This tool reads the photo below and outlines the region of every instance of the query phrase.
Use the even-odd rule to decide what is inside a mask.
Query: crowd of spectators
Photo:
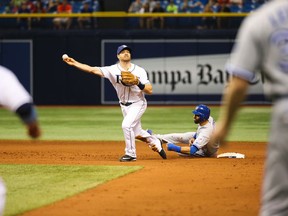
[[[254,10],[265,2],[267,0],[131,0],[129,8],[127,8],[127,12],[132,13],[203,13],[234,12],[232,13],[250,12]],[[78,13],[90,13],[100,11],[99,0],[1,0],[0,5],[0,13],[12,13],[16,14],[25,13],[57,13],[61,14]],[[237,22],[237,19],[233,18],[199,17],[188,17],[178,18],[172,17],[166,18],[153,16],[153,17],[130,18],[130,21],[132,28],[150,29],[179,28],[183,27],[190,28],[218,29],[223,28],[228,28],[231,26],[231,22]],[[37,17],[33,18],[16,18],[17,26],[21,29],[25,29],[49,27],[55,29],[71,29],[71,28],[86,29],[97,28],[97,18],[85,17],[74,18],[61,16],[50,19]]]
[[[155,12],[157,13],[161,12],[170,13],[217,13],[221,12],[244,13],[248,13],[258,8],[268,0],[157,0],[135,0],[131,2],[128,12],[135,13]],[[158,17],[145,18],[145,20],[142,18],[139,19],[139,28],[182,28],[213,29],[229,28],[238,27],[242,21],[243,17],[230,18],[223,18],[211,17],[207,17],[169,18],[161,19],[157,27],[153,23]]]
[[[97,12],[99,9],[99,4],[97,0],[38,0],[1,0],[0,7],[0,12],[7,14],[19,14],[23,13],[27,14],[34,13],[52,13],[58,14],[81,13],[88,13]],[[82,29],[91,28],[95,27],[92,17],[78,17],[80,18],[62,17],[63,16],[49,19],[45,18],[36,17],[30,18],[16,18],[16,24],[20,29],[24,29],[29,30],[32,28],[45,28],[49,27],[55,29],[70,29],[73,25],[73,28],[77,28]],[[12,23],[14,20],[9,19]]]

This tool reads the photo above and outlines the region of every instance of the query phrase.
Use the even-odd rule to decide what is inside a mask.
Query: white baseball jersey
[[[122,68],[121,68],[120,64],[115,64],[115,65],[103,67],[99,67],[99,68],[102,72],[105,78],[109,79],[109,80],[115,89],[120,102],[124,103],[131,102],[136,102],[142,100],[142,101],[146,101],[144,94],[139,88],[138,86],[133,86],[129,87],[125,86],[121,83],[121,71],[128,71],[126,70]],[[129,71],[140,79],[139,80],[142,84],[146,84],[149,83],[147,73],[143,68],[131,63],[131,68],[130,66]]]
[[[199,149],[203,148],[206,144],[207,145],[212,135],[215,128],[215,122],[213,118],[213,117],[210,116],[208,120],[209,123],[208,123],[204,125],[203,126],[199,125],[196,132],[196,135],[193,136],[196,137],[195,141],[193,142],[193,146],[194,145]],[[217,144],[216,143],[216,147],[219,148],[219,145]]]
[[[129,87],[122,84],[121,81],[121,71],[125,71],[125,69],[121,68],[120,64],[115,64],[115,65],[103,67],[98,67],[102,72],[105,78],[109,79],[109,80],[114,87],[117,93],[121,107],[121,110],[124,118],[122,124],[122,128],[125,140],[126,147],[125,148],[125,154],[136,158],[137,154],[136,153],[135,137],[139,136],[147,139],[148,144],[151,148],[154,144],[160,152],[162,148],[161,143],[156,137],[150,135],[147,131],[142,129],[141,122],[141,117],[145,112],[147,107],[147,103],[144,92],[140,90],[138,86],[134,85]],[[146,84],[150,83],[146,72],[143,68],[131,63],[131,66],[128,71],[137,76],[139,80],[142,84]]]
[[[272,98],[274,102],[269,141],[262,193],[260,216],[271,216],[273,215],[284,216],[288,215],[288,156],[288,95],[288,0],[272,0],[264,5],[244,20],[237,37],[237,43],[232,54],[231,61],[227,66],[227,72],[251,82],[254,79],[256,72],[260,71],[264,74],[265,80],[264,88],[266,95]]]
[[[32,99],[28,92],[26,90],[21,84],[13,72],[6,68],[2,66],[0,66],[0,104],[2,105],[11,111],[15,112],[20,106],[26,103],[31,103]]]

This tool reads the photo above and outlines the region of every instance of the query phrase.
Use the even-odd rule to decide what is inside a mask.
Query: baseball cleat
[[[128,155],[125,155],[120,158],[120,162],[125,162],[136,161],[136,158]]]
[[[166,153],[163,148],[162,146],[162,142],[161,145],[162,149],[159,151],[157,147],[155,146],[157,145],[151,145],[151,149],[159,154],[163,159],[167,159],[167,157]]]
[[[160,156],[164,159],[167,159],[167,157],[166,153],[162,147],[162,150],[159,152],[158,152]]]

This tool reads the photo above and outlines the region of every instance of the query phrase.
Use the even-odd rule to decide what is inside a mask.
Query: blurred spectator
[[[242,0],[231,0],[230,3],[229,7],[231,12],[236,13],[241,13],[243,9],[243,4]]]
[[[59,2],[58,0],[49,0],[48,4],[46,8],[46,12],[49,13],[57,13],[57,9]]]
[[[54,29],[64,29],[62,28],[69,29],[70,27],[72,22],[72,18],[70,17],[57,17],[53,19],[54,27]],[[57,13],[60,14],[71,14],[72,12],[72,7],[68,0],[62,0],[62,4],[61,2],[57,7]]]
[[[25,0],[21,0],[15,1],[17,0],[11,0],[9,4],[5,11],[7,12],[5,13],[17,13],[21,6],[22,2],[23,2],[24,4]]]
[[[13,13],[17,13],[15,12],[19,9],[17,7],[17,10],[13,12],[14,6],[10,1],[7,6],[6,4],[4,11],[3,12],[4,14]]]
[[[80,29],[91,28],[92,26],[92,18],[90,17],[80,17],[77,19],[78,23]],[[80,9],[80,13],[92,13],[93,11],[93,9],[90,4],[90,1],[87,0],[83,2],[83,6]]]
[[[166,28],[171,28],[173,29],[178,27],[179,25],[179,19],[176,17],[167,17],[166,19],[165,17],[165,22]],[[170,0],[169,3],[166,8],[166,12],[169,13],[174,13],[174,14],[178,13],[178,7],[174,2],[174,0]]]
[[[141,1],[142,0],[134,0],[136,1],[132,2],[128,10],[128,12],[133,13],[137,13],[139,12],[143,5]]]
[[[208,1],[206,0],[193,0],[191,4],[193,4],[190,6],[193,13],[194,12],[200,13],[204,11],[205,5],[207,5]]]
[[[57,13],[57,8],[60,3],[59,0],[48,0],[46,3],[46,8],[45,6],[46,13],[52,13],[50,14]],[[54,18],[45,18],[46,25],[50,28],[51,28],[52,25],[52,29],[54,27],[54,23],[53,22]]]
[[[17,23],[18,27],[22,30],[30,30],[31,28],[31,18],[29,17],[27,18],[17,18]],[[27,14],[31,13],[30,9],[29,9],[27,4],[25,3],[27,2],[22,2],[20,6],[20,7],[16,13],[21,14],[21,13],[25,13]]]
[[[241,7],[242,5],[243,7],[243,0],[230,0],[230,4],[235,4]]]
[[[244,12],[243,6],[243,2],[240,0],[231,0],[230,3],[230,4],[229,8],[232,13],[240,13]],[[233,29],[234,27],[234,29],[238,29],[243,20],[243,17],[230,17],[230,25],[229,27]]]
[[[142,28],[150,29],[151,27],[151,18],[149,17],[141,17],[140,20],[140,28],[141,28],[144,29]],[[150,11],[150,6],[148,2],[146,2],[146,4],[145,2],[139,12],[140,13],[149,13]]]
[[[35,7],[34,2],[30,1],[32,0],[27,0],[23,2],[27,3],[26,4],[28,8],[31,12],[31,14],[34,7]]]
[[[31,13],[46,13],[46,9],[42,0],[35,0],[31,6],[30,7]]]
[[[192,19],[194,18],[188,17],[179,17],[181,18],[176,18],[178,19],[177,28],[190,28],[192,24]],[[189,13],[191,12],[191,8],[192,2],[191,0],[182,0],[182,1],[179,5],[179,7],[178,12],[183,13]]]
[[[204,13],[217,13],[221,10],[221,6],[219,5],[217,0],[209,0],[209,1],[205,7],[204,8]],[[208,29],[216,29],[217,27],[217,18],[215,17],[204,17],[202,18],[203,22],[203,28]]]
[[[166,8],[166,12],[171,13],[177,13],[178,11],[178,7],[174,2],[174,0],[170,0],[170,1]]]
[[[163,29],[164,27],[164,17],[157,17],[153,16],[151,19],[151,28],[158,28]],[[163,7],[162,9],[161,3],[162,2],[158,1],[157,0],[156,5],[152,11],[152,13],[164,13],[165,11]]]
[[[179,12],[184,13],[189,13],[190,11],[191,4],[190,6],[189,4],[189,0],[183,0],[183,1],[180,5]]]
[[[149,4],[150,12],[152,12],[154,8],[155,7],[157,2],[155,1],[157,0],[147,0],[145,3],[147,2]]]
[[[44,6],[44,2],[43,4],[42,0],[37,0],[33,2],[33,6],[31,8],[31,13],[46,13],[45,7]],[[39,17],[34,17],[36,18],[32,18],[31,22],[32,28],[37,27],[43,27],[44,25],[44,21],[43,19]]]
[[[11,4],[15,7],[17,7],[19,9],[21,7],[22,3],[25,3],[27,1],[25,0],[11,0]]]
[[[225,29],[230,28],[230,25],[231,17],[218,17],[217,22],[217,27],[218,29],[227,28]],[[220,5],[220,11],[218,12],[222,12],[227,13],[231,12],[230,9],[230,0],[218,0],[218,4]]]

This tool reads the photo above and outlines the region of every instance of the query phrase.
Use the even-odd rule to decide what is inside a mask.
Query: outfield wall
[[[117,46],[125,43],[132,47],[134,62],[147,69],[150,80],[154,87],[154,94],[147,97],[151,104],[189,104],[200,103],[218,104],[221,98],[222,92],[229,77],[223,68],[227,61],[235,39],[236,30],[207,31],[201,30],[150,30],[111,30],[80,31],[76,30],[62,31],[43,30],[39,31],[21,31],[1,32],[0,37],[1,52],[0,63],[14,70],[16,74],[24,85],[33,95],[35,103],[39,105],[84,105],[117,104],[114,90],[109,83],[99,77],[84,73],[63,63],[61,56],[65,53],[84,63],[97,66],[114,64],[117,60],[116,55]],[[263,78],[259,77],[253,85],[250,91],[248,101],[254,104],[265,103],[262,88]],[[17,46],[17,41],[28,41],[31,45],[22,47]],[[7,46],[7,41],[15,43],[7,49],[2,48]],[[18,53],[14,57],[13,53]]]

